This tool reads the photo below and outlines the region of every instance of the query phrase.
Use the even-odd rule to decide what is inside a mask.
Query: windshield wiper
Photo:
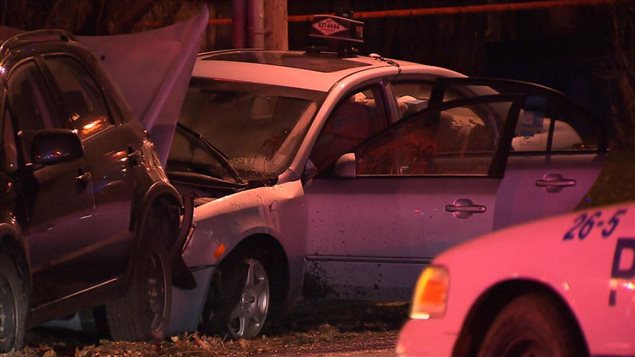
[[[206,139],[202,135],[179,122],[178,121],[177,127],[196,139],[201,143],[208,149],[210,153],[216,157],[221,165],[226,168],[229,173],[236,182],[242,184],[246,184],[240,177],[238,173],[230,163],[227,156],[223,152],[218,149]]]

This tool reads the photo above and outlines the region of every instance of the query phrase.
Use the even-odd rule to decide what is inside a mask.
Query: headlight
[[[442,316],[445,312],[449,287],[449,273],[445,267],[437,266],[429,266],[423,270],[417,282],[414,293],[410,315],[411,319],[427,319],[434,317]]]

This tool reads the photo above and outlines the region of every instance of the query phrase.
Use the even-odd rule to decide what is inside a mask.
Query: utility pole
[[[232,44],[234,48],[246,48],[246,21],[247,5],[246,0],[232,0]]]
[[[288,25],[287,0],[264,0],[265,48],[271,50],[288,50]]]
[[[264,21],[265,15],[264,8],[265,0],[248,0],[247,14],[248,20],[248,45],[250,48],[265,49],[265,26]]]

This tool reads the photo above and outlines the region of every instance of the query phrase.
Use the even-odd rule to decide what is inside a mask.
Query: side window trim
[[[399,120],[399,112],[398,105],[394,96],[392,86],[392,81],[386,79],[382,79],[379,84],[381,88],[384,106],[386,122],[385,125],[388,126]]]

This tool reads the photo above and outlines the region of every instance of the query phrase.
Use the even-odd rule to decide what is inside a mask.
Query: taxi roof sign
[[[309,35],[310,37],[357,43],[363,43],[363,22],[350,19],[345,17],[329,15],[314,15],[314,22],[312,23]]]

